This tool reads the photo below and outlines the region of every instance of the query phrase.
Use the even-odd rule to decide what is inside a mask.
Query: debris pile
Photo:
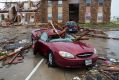
[[[99,56],[99,60],[98,60],[96,65],[91,69],[83,73],[80,73],[79,76],[74,77],[72,80],[119,80],[119,64],[115,64],[119,61],[114,59],[110,58],[112,59],[108,59],[100,57]]]
[[[18,42],[20,43],[14,44],[16,43],[12,44],[9,44],[5,46],[4,46],[2,50],[0,50],[0,61],[1,61],[3,66],[6,65],[10,64],[14,64],[21,63],[24,58],[24,53],[25,51],[30,49],[32,45],[31,44],[30,42],[25,39],[20,41]]]

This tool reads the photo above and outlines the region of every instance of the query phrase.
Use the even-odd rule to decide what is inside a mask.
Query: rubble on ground
[[[30,49],[32,45],[31,44],[28,40],[25,39],[20,41],[16,44],[17,43],[11,44],[9,44],[3,47],[3,48],[0,52],[0,61],[2,61],[2,64],[5,65],[12,64],[16,64],[22,62],[22,61],[24,58],[24,54],[25,50],[26,50]]]

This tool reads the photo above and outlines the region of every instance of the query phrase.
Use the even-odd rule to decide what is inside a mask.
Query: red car
[[[49,66],[53,66],[52,67],[57,65],[61,67],[70,68],[76,68],[84,66],[89,66],[94,65],[98,58],[98,55],[96,53],[96,49],[85,43],[79,42],[81,41],[77,42],[73,42],[72,39],[75,39],[70,35],[66,34],[65,37],[61,38],[62,37],[58,38],[59,37],[55,38],[51,36],[55,33],[54,32],[52,29],[37,29],[39,30],[34,30],[32,33],[32,39],[34,47],[33,46],[34,55],[38,54],[37,53],[45,55],[48,59],[48,62]],[[36,37],[37,35],[37,39]]]

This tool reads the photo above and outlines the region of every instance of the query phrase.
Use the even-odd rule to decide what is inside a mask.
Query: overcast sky
[[[119,8],[118,10],[119,6],[119,0],[112,0],[111,11],[111,17],[115,16],[119,17]],[[5,1],[12,1],[10,2],[17,1],[28,1],[26,0],[0,0],[0,2]],[[4,6],[5,5],[1,5],[0,3],[0,8]],[[37,0],[30,0],[33,1],[39,1]]]
[[[111,11],[111,17],[115,16],[119,17],[119,8],[118,10],[119,6],[119,0],[112,0]]]

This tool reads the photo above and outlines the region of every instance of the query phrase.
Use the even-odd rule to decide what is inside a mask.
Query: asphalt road
[[[15,65],[7,66],[7,65],[2,68],[0,68],[0,80],[29,80],[72,80],[72,78],[76,76],[81,76],[79,75],[87,70],[84,69],[63,69],[58,67],[54,68],[48,67],[47,62],[47,60],[43,57],[39,55],[35,56],[33,54],[31,49],[25,56],[25,58],[22,63],[20,63]],[[118,47],[119,49],[118,43],[119,45],[119,41],[115,40],[107,40],[103,39],[91,38],[91,39],[87,41],[83,41],[93,45],[95,48],[96,46],[97,51],[100,56],[105,56],[105,57],[109,55],[114,56],[112,57],[117,57],[119,60],[118,54],[119,50]],[[26,36],[22,36],[20,37],[19,38],[19,39],[26,38]],[[27,34],[29,34],[30,33],[26,33],[27,37],[31,36]],[[24,35],[24,32],[26,31],[22,31],[22,35]],[[113,55],[109,53],[114,52],[112,53],[116,55]],[[9,29],[5,30],[8,31],[8,30]],[[18,30],[20,31],[19,28]],[[27,30],[26,28],[25,30]],[[42,63],[41,61],[42,59]],[[12,33],[11,34],[12,36]]]
[[[32,50],[30,50],[29,53],[28,52],[25,56],[25,60],[24,58],[23,63],[15,64],[17,65],[5,66],[4,68],[0,68],[0,79],[9,80],[70,80],[74,77],[76,76],[80,76],[80,73],[87,71],[84,69],[63,69],[58,67],[54,68],[48,67],[47,62],[47,60],[43,57],[39,55],[35,56],[32,54]],[[113,41],[113,45],[110,47],[108,43],[110,41],[108,40],[109,41],[102,39],[93,39],[95,38],[91,39],[87,41],[84,41],[88,43],[93,43],[93,44],[93,46],[95,46],[96,47],[99,54],[99,55],[103,56],[107,56],[107,54],[108,56],[107,51],[108,53],[112,46],[113,48],[116,47],[117,47],[118,44],[115,44],[115,46],[114,46],[114,42],[117,43],[119,42],[115,41]],[[42,62],[37,68],[34,72],[33,74],[32,71],[33,72],[34,69],[43,58],[44,60]],[[28,77],[30,73],[32,73],[30,76],[28,79]],[[94,44],[94,43],[98,43],[96,44]]]

